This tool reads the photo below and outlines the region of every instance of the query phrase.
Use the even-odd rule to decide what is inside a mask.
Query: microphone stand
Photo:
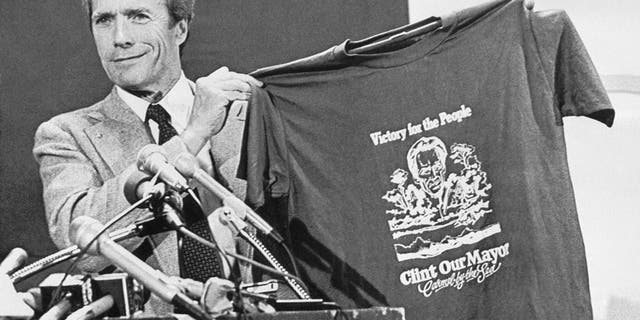
[[[36,261],[16,271],[10,275],[11,281],[16,284],[37,273],[83,254],[82,249],[75,245],[54,253]],[[135,222],[135,224],[115,231],[109,234],[109,238],[117,242],[136,237],[142,237],[163,232],[168,230],[162,221],[157,221],[155,217],[151,216],[142,219]],[[117,215],[108,225],[112,224],[136,209],[145,205],[155,199],[163,198],[166,188],[159,183],[145,191],[145,195],[140,195],[141,199],[135,199],[130,206]]]
[[[30,264],[16,271],[9,276],[14,285],[39,272],[76,257],[82,254],[82,249],[75,245],[56,252]],[[131,183],[132,190],[126,190],[130,186],[125,187],[125,195],[132,204],[116,216],[106,227],[132,212],[135,209],[143,207],[151,202],[156,202],[164,196],[167,189],[164,183],[155,183],[155,180],[143,193],[145,194],[135,195],[129,200],[128,193],[136,194],[140,185],[140,176],[132,176],[136,183]],[[154,216],[147,216],[137,221],[132,225],[126,227],[109,233],[109,238],[117,242],[129,239],[135,237],[141,238],[146,236],[171,230],[166,225]]]
[[[247,225],[240,217],[238,217],[233,209],[229,207],[224,207],[221,216],[223,224],[230,228],[234,234],[239,234],[243,239],[247,241],[262,254],[269,263],[277,270],[284,274],[288,274],[288,272],[256,236],[246,231]],[[302,282],[289,276],[285,275],[284,278],[293,291],[297,294],[300,299],[307,300],[311,298],[307,290],[303,287]]]
[[[186,228],[175,208],[182,208],[181,196],[171,196],[169,197],[163,197],[166,199],[153,200],[150,203],[150,209],[154,212],[154,216],[162,222],[167,228],[182,233],[183,235],[191,238],[198,242],[215,250],[219,250],[224,258],[228,257],[232,257],[240,261],[250,264],[273,274],[287,278],[291,278],[295,280],[301,281],[299,278],[289,273],[283,268],[279,269],[270,267],[238,254],[228,251],[221,247],[204,239]],[[165,204],[165,200],[170,201]],[[244,227],[247,227],[245,223]]]
[[[94,255],[100,255],[106,258],[115,265],[123,270],[141,283],[159,298],[174,305],[182,308],[192,317],[199,320],[213,320],[213,318],[203,310],[199,305],[176,288],[169,286],[169,282],[167,276],[163,273],[154,269],[134,255],[129,251],[116,243],[105,235],[100,235],[100,231],[105,228],[101,223],[91,217],[81,216],[73,220],[71,228],[69,238],[80,247]]]
[[[167,227],[195,240],[204,245],[219,251],[231,270],[234,270],[226,257],[232,257],[240,261],[242,261],[283,277],[301,299],[312,299],[300,283],[303,283],[300,279],[292,275],[285,269],[256,237],[244,230],[248,228],[246,223],[234,213],[233,209],[226,207],[221,207],[225,209],[224,217],[229,216],[233,227],[230,224],[226,224],[233,232],[235,227],[239,232],[241,236],[259,250],[269,261],[273,268],[267,266],[235,253],[228,251],[216,244],[208,241],[187,229],[182,220],[179,214],[179,210],[183,207],[182,202],[182,198],[175,192],[171,191],[166,193],[163,197],[151,199],[149,202],[149,208],[153,213],[155,218]],[[236,299],[234,301],[237,309],[242,311],[244,306],[242,296],[244,293],[241,289],[240,282],[242,281],[241,276],[236,276],[234,282],[236,290]]]
[[[152,199],[149,203],[149,210],[153,212],[155,218],[167,227],[188,237],[193,238],[181,218],[179,212],[182,210],[183,206],[182,198],[175,192],[168,192],[163,198],[157,199]],[[240,289],[240,284],[242,280],[240,273],[234,277],[234,284],[236,289],[237,299],[234,299],[234,304],[241,315],[245,309],[242,301]],[[225,263],[228,265],[232,273],[234,270],[227,257],[230,254],[227,252],[214,242],[215,249],[221,253]],[[198,199],[193,195],[192,195],[196,201]]]
[[[280,244],[284,242],[283,237],[275,230],[260,216],[241,200],[228,190],[212,177],[199,167],[197,160],[192,154],[185,152],[177,156],[173,164],[176,170],[181,174],[186,177],[195,179],[205,188],[217,196],[222,201],[224,205],[236,209],[236,214],[249,221],[252,225],[265,234],[271,237]]]
[[[77,245],[73,245],[38,260],[16,271],[10,275],[11,281],[15,284],[19,283],[33,275],[38,273],[63,262],[78,256],[82,251]],[[164,222],[159,220],[155,217],[151,216],[137,221],[132,225],[126,227],[109,233],[109,237],[114,241],[119,242],[135,237],[142,237],[167,231],[170,230],[164,224]]]

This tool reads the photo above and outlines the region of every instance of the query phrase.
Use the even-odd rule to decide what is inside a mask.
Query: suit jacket
[[[138,170],[135,165],[137,153],[141,147],[155,142],[148,129],[132,110],[120,98],[114,88],[106,98],[92,106],[59,115],[40,125],[35,136],[34,156],[40,165],[40,173],[43,184],[43,195],[46,215],[51,237],[56,245],[61,248],[72,245],[68,237],[70,223],[77,216],[86,215],[105,223],[129,206],[123,192],[125,182],[132,172]],[[211,174],[228,186],[238,196],[244,199],[244,181],[235,178],[235,169],[237,165],[246,105],[237,103],[230,108],[228,119],[222,131],[211,139],[211,152],[213,168],[207,168]],[[177,243],[175,232],[164,232],[147,240],[133,239],[122,242],[129,250],[138,250],[150,265],[170,275],[179,275],[177,259]],[[167,151],[170,159],[187,150],[180,137],[175,137],[162,145]],[[97,272],[110,264],[101,258],[84,259],[79,268],[86,272]],[[199,193],[207,214],[220,205],[220,201],[201,186]],[[113,230],[127,226],[147,212],[137,209],[114,226]],[[149,245],[155,250],[146,250],[144,245]]]

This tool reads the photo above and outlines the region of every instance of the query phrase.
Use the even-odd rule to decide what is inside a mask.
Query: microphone
[[[73,305],[71,302],[70,296],[66,296],[60,301],[40,317],[39,320],[60,320],[72,309]]]
[[[96,318],[100,315],[108,311],[114,306],[114,298],[110,295],[106,295],[102,297],[79,309],[70,314],[65,320],[88,320]]]
[[[213,193],[223,201],[224,205],[231,207],[242,218],[246,218],[255,227],[265,234],[274,238],[277,242],[282,243],[284,240],[268,223],[241,200],[223,186],[203,170],[199,166],[195,156],[185,152],[177,156],[174,161],[175,169],[181,174],[186,177],[195,179],[206,188]]]
[[[172,166],[167,161],[166,151],[161,146],[154,144],[149,144],[140,149],[137,156],[137,166],[139,170],[152,175],[159,175],[159,178],[173,188],[181,192],[188,190],[188,185],[186,179]]]
[[[197,303],[187,297],[176,289],[165,284],[169,281],[167,276],[160,272],[152,268],[123,247],[117,244],[105,235],[100,235],[97,240],[88,249],[88,253],[94,255],[102,255],[118,267],[126,272],[141,283],[153,293],[164,301],[184,309],[190,315],[197,319],[213,320],[212,318],[199,307]],[[79,216],[71,222],[69,238],[72,242],[82,248],[86,247],[104,226],[95,219],[85,216]]]
[[[185,225],[183,221],[182,217],[179,212],[182,208],[183,204],[182,199],[178,194],[173,191],[175,193],[167,195],[162,202],[158,203],[156,208],[154,208],[154,218],[166,227],[171,230],[177,230]]]
[[[183,201],[181,196],[175,191],[171,190],[167,191],[165,184],[161,182],[154,185],[151,181],[152,177],[146,173],[137,171],[131,174],[125,183],[124,190],[125,197],[131,205],[152,194],[152,201],[146,204],[154,214],[153,219],[157,220],[157,224],[162,227],[163,226],[172,230],[178,228],[184,224],[180,215],[175,209],[181,210],[183,206]]]
[[[134,170],[128,178],[125,183],[123,190],[125,197],[129,203],[133,205],[141,199],[151,196],[152,199],[161,199],[166,192],[166,187],[164,183],[157,183],[155,184],[151,181],[153,177],[149,173]]]
[[[27,253],[24,249],[20,248],[13,248],[5,258],[0,264],[0,274],[10,274],[17,269],[24,263],[27,258]]]
[[[13,283],[16,284],[38,273],[72,258],[76,257],[80,254],[81,250],[77,245],[73,245],[38,260],[14,272],[10,277]],[[165,222],[149,214],[134,222],[134,224],[128,226],[109,233],[109,237],[114,241],[118,242],[135,237],[141,238],[150,235],[161,233],[170,230],[165,224]]]

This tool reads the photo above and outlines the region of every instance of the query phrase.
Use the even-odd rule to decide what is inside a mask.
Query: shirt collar
[[[180,78],[167,94],[158,102],[171,116],[171,122],[175,129],[180,133],[186,127],[192,108],[194,97],[189,81],[182,71]],[[147,109],[150,103],[143,99],[132,94],[116,85],[117,92],[120,97],[134,112],[144,122]]]

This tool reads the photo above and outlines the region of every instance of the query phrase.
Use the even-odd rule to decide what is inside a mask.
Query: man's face
[[[109,78],[116,84],[126,89],[155,92],[167,89],[180,75],[181,69],[179,51],[179,46],[186,38],[187,26],[185,20],[173,24],[165,0],[92,0],[91,24],[95,42],[102,64]]]
[[[444,176],[446,172],[445,164],[444,163],[439,156],[438,150],[434,148],[420,152],[416,159],[419,170],[418,174],[420,181],[429,193],[434,194],[438,193],[442,188],[444,181]]]

